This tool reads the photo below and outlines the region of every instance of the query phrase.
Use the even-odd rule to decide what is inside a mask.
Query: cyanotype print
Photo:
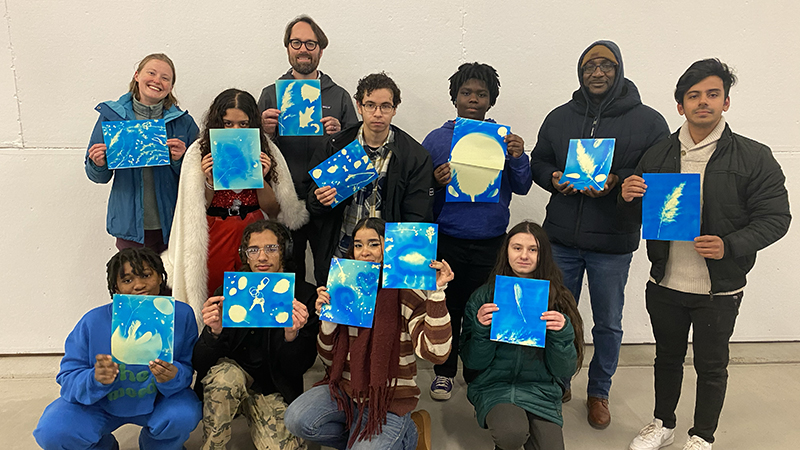
[[[599,191],[603,189],[612,165],[615,143],[615,138],[598,139],[571,139],[569,146],[565,169],[559,183],[571,182],[575,189],[580,190],[591,187]]]
[[[695,237],[700,236],[700,174],[660,173],[645,173],[643,176],[647,189],[642,200],[642,238],[650,240],[683,241],[693,241]]]
[[[170,161],[165,124],[164,119],[153,120],[107,121],[102,123],[104,142],[107,148],[106,153],[107,165],[109,169],[119,169],[158,166],[169,165]]]
[[[316,79],[312,80],[276,80],[276,96],[278,103],[278,108],[281,112],[279,118],[279,135],[284,136],[321,136],[324,132],[322,124],[322,109],[320,81]]]
[[[112,325],[111,350],[114,361],[118,363],[147,365],[151,361],[158,359],[169,363],[173,363],[174,321],[175,301],[173,297],[157,296],[114,294],[112,304]]]
[[[493,313],[490,334],[491,340],[533,347],[545,347],[546,323],[540,316],[547,310],[549,293],[549,280],[543,280],[503,276],[497,275],[495,281],[494,303],[498,306],[499,310]]]
[[[381,264],[377,263],[336,258],[332,258],[327,284],[327,291],[330,296],[330,304],[321,306],[320,319],[339,324],[368,328],[372,327]]]
[[[238,129],[231,128],[227,129],[210,129],[211,152],[213,160],[213,166],[212,171],[215,190],[229,190],[258,189],[264,187],[264,180],[262,175],[260,130],[253,128],[244,128]]]
[[[383,288],[397,288],[431,290],[437,289],[436,282],[436,270],[430,267],[430,263],[436,259],[436,255],[438,239],[438,224],[420,223],[402,222],[404,223],[387,223],[385,230],[385,242],[383,276]]]
[[[292,313],[294,293],[295,273],[263,273],[241,272],[225,272],[223,291],[224,296],[222,326],[227,327],[268,328],[286,328],[292,326]]]
[[[507,145],[504,140],[505,136],[510,133],[510,127],[494,123],[469,119],[456,118],[451,148],[450,163],[452,178],[446,189],[446,202],[478,202],[497,203],[499,199],[499,193],[507,151]]]
[[[335,206],[355,193],[379,176],[358,140],[355,140],[341,150],[330,157],[308,172],[318,187],[332,186],[337,192],[331,207]]]

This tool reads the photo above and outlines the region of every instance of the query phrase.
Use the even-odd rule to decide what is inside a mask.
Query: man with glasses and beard
[[[300,15],[286,26],[283,42],[286,48],[291,69],[279,79],[319,79],[321,84],[322,122],[326,135],[336,134],[344,127],[357,123],[358,119],[349,93],[343,88],[334,83],[330,77],[317,69],[323,51],[328,45],[328,37],[310,16]],[[305,200],[310,180],[308,163],[315,151],[324,146],[326,136],[279,136],[277,132],[279,112],[274,82],[262,90],[258,103],[259,109],[262,113],[262,124],[266,132],[273,137],[285,158],[292,176],[296,191],[301,199]],[[316,234],[313,223],[309,223],[302,228],[292,232],[294,246],[292,258],[296,263],[298,279],[305,279],[305,262],[306,241],[311,244],[312,252],[316,252],[316,241],[310,237]]]
[[[589,367],[587,393],[588,421],[594,428],[605,429],[611,421],[608,400],[612,377],[617,366],[622,336],[622,316],[625,287],[632,255],[639,245],[639,225],[625,221],[617,210],[616,199],[621,183],[632,174],[644,151],[660,140],[667,137],[669,132],[666,121],[658,112],[642,103],[636,85],[624,76],[621,53],[617,45],[610,41],[597,41],[588,47],[578,60],[577,71],[580,88],[573,92],[571,100],[548,114],[540,129],[538,139],[531,156],[532,180],[551,194],[543,226],[551,240],[554,257],[564,275],[564,283],[578,301],[585,273],[587,274],[594,326],[592,330],[594,353]],[[615,138],[615,147],[610,172],[602,190],[591,188],[576,190],[571,182],[559,182],[565,168],[570,139],[591,139],[595,138]],[[564,402],[571,398],[569,380],[564,380]]]

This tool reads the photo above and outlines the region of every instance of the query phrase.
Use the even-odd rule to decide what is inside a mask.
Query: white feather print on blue
[[[686,185],[686,182],[682,182],[672,190],[670,194],[666,198],[659,214],[659,229],[657,235],[660,237],[661,228],[663,224],[675,222],[676,218],[680,213],[680,198],[682,195],[684,186]]]
[[[514,295],[518,311],[523,321],[527,324],[527,321],[521,305],[522,299],[522,287],[518,284],[514,284],[513,288],[514,292]]]
[[[613,151],[616,139],[610,138],[598,138],[596,139],[571,139],[569,146],[566,163],[560,183],[570,182],[576,189],[581,190],[590,187],[601,191],[605,186],[613,159]]]

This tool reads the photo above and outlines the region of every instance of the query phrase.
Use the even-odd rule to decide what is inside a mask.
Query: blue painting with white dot
[[[321,306],[320,319],[339,324],[359,327],[372,328],[381,264],[348,259],[332,258],[327,284],[327,291],[330,296],[330,304]]]
[[[351,196],[378,177],[377,171],[358,140],[354,141],[321,163],[308,172],[319,188],[329,186],[336,189],[336,195],[331,206],[332,207]]]
[[[436,270],[430,267],[430,262],[436,259],[438,236],[438,225],[429,223],[400,222],[402,223],[386,223],[383,269],[383,288],[390,288],[436,290]]]
[[[107,165],[109,169],[120,169],[170,165],[170,157],[164,119],[152,120],[110,121],[102,122],[102,126],[104,142],[107,147],[106,154]]]
[[[305,80],[285,79],[276,81],[276,97],[278,104],[278,108],[281,112],[278,120],[279,136],[321,136],[324,132],[322,124],[322,108],[320,80]]]
[[[497,275],[495,281],[494,303],[500,308],[492,316],[490,340],[534,347],[545,347],[546,321],[542,320],[541,316],[548,308],[549,287],[550,281],[544,280],[502,276]]]
[[[608,177],[613,161],[615,138],[599,138],[597,139],[571,139],[569,146],[565,168],[562,176],[559,180],[560,185],[569,181],[575,189],[580,190],[591,187],[597,190],[602,190]]]
[[[146,365],[157,358],[168,363],[173,363],[174,335],[174,321],[175,301],[173,297],[158,296],[114,294],[112,304],[112,325],[111,349],[113,360],[118,363]]]
[[[452,178],[446,189],[445,202],[478,202],[495,203],[499,202],[499,194],[507,152],[507,145],[504,140],[505,136],[511,132],[510,127],[486,121],[467,119],[458,117],[455,121],[453,136],[451,144],[450,166]]]
[[[291,327],[293,322],[292,315],[295,280],[295,273],[263,273],[241,272],[225,272],[224,276],[223,295],[224,293],[222,327],[259,328],[286,328]]]
[[[700,173],[644,173],[643,177],[647,188],[642,200],[642,238],[649,240],[682,241],[692,241],[700,235]]]
[[[211,154],[213,159],[213,166],[212,171],[215,190],[228,190],[259,189],[264,187],[264,180],[262,175],[260,130],[255,128],[245,128],[231,129],[210,129]]]

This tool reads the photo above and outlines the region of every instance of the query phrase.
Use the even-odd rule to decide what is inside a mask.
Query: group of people
[[[624,295],[631,259],[640,242],[641,199],[647,189],[643,172],[700,173],[702,210],[701,235],[692,242],[647,241],[651,270],[645,293],[656,343],[654,419],[631,441],[630,450],[656,449],[672,444],[690,326],[693,331],[694,366],[698,376],[694,422],[684,449],[711,449],[725,395],[729,342],[755,252],[782,238],[791,221],[784,175],[768,147],[733,133],[723,117],[736,76],[718,59],[697,60],[678,80],[674,96],[685,123],[671,135],[662,114],[643,104],[635,84],[624,76],[622,53],[612,41],[593,42],[577,59],[578,88],[567,103],[547,114],[529,158],[520,135],[506,134],[507,153],[496,203],[446,203],[445,190],[453,175],[449,160],[455,120],[448,120],[419,143],[392,122],[401,101],[400,89],[385,72],[371,74],[358,81],[354,97],[317,69],[328,39],[314,19],[302,15],[287,24],[283,41],[291,67],[280,79],[320,79],[325,136],[282,136],[277,133],[278,111],[274,84],[263,89],[258,101],[245,90],[227,89],[214,98],[200,130],[174,98],[175,66],[164,53],[142,59],[124,96],[101,104],[85,162],[87,177],[100,184],[113,180],[106,224],[120,251],[107,263],[108,292],[176,297],[174,363],[157,360],[136,369],[115,363],[110,355],[111,305],[100,306],[85,315],[67,339],[60,373],[61,397],[47,407],[33,435],[43,448],[118,448],[111,432],[125,422],[142,425],[141,448],[178,449],[202,419],[204,449],[226,448],[234,416],[244,414],[257,449],[305,449],[309,441],[339,449],[430,449],[430,415],[416,409],[421,390],[415,379],[417,356],[435,363],[430,397],[444,402],[451,397],[460,357],[479,425],[490,430],[496,447],[503,450],[564,448],[562,404],[573,398],[570,381],[583,362],[583,321],[576,307],[586,273],[593,321],[586,401],[588,423],[601,430],[610,425],[609,395],[621,345]],[[332,256],[382,263],[385,222],[436,222],[439,226],[436,290],[379,289],[372,329],[319,321],[320,308],[331,300],[325,287]],[[296,281],[291,327],[266,329],[222,328],[222,280],[224,271],[295,272]],[[499,275],[550,280],[544,349],[491,341],[489,335],[493,312],[494,278]],[[102,135],[104,120],[164,119],[171,160],[167,166],[109,170]],[[210,129],[259,128],[263,189],[214,190]],[[335,188],[317,186],[307,171],[358,139],[379,176],[347,200],[334,205]],[[478,62],[462,64],[450,79],[450,95],[458,117],[483,121],[499,97],[500,79],[493,67]],[[562,181],[570,138],[615,138],[613,162],[603,189],[578,189]],[[511,194],[527,195],[534,182],[550,194],[543,226],[526,221],[509,228]],[[324,379],[305,391],[302,377],[319,355],[326,369]],[[315,286],[306,282],[306,246],[312,249]]]

